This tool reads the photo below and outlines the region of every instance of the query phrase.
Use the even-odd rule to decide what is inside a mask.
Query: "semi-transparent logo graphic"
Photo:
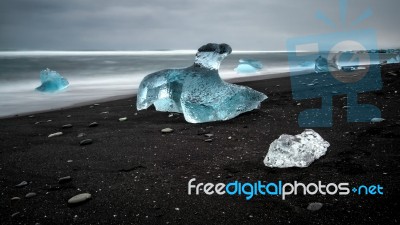
[[[332,97],[336,95],[347,95],[347,122],[368,122],[373,118],[380,118],[381,114],[380,109],[373,105],[358,103],[358,94],[364,92],[380,90],[382,87],[381,76],[379,66],[379,54],[375,51],[377,48],[376,32],[372,29],[357,29],[357,26],[372,15],[372,11],[367,9],[354,21],[347,21],[347,0],[339,0],[340,24],[336,24],[327,16],[322,12],[316,12],[316,18],[334,30],[331,33],[294,38],[287,40],[288,60],[291,77],[292,93],[294,100],[316,99],[321,99],[321,108],[308,109],[301,112],[298,118],[298,122],[301,127],[330,127],[333,125],[332,118]],[[306,75],[299,75],[301,70],[305,68],[314,70]]]
[[[324,183],[320,181],[313,183],[305,183],[294,181],[293,183],[287,182],[286,183],[280,180],[277,182],[266,182],[262,181],[250,182],[242,182],[236,181],[225,184],[226,183],[198,183],[194,177],[188,181],[188,195],[198,195],[202,194],[209,195],[231,195],[244,196],[248,200],[249,200],[256,196],[280,196],[282,200],[286,200],[288,196],[295,195],[317,195],[315,194],[324,195],[348,195],[352,194],[357,195],[383,195],[384,193],[383,187],[379,184],[351,186],[349,182],[333,183]]]

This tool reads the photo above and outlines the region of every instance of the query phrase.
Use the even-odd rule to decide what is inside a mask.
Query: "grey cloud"
[[[0,49],[26,49],[33,50],[37,49],[52,50],[116,50],[195,49],[207,42],[225,42],[231,44],[234,50],[284,50],[286,40],[293,37],[333,32],[337,32],[316,19],[314,15],[317,10],[324,11],[335,23],[340,24],[338,7],[339,1],[333,0],[307,0],[303,1],[291,0],[284,1],[278,0],[245,1],[233,0],[214,1],[210,0],[198,1],[170,0],[139,1],[129,0],[112,1],[102,0],[80,0],[65,1],[43,0],[1,0],[0,5]],[[400,17],[396,11],[400,5],[397,0],[378,1],[370,0],[349,0],[348,21],[355,20],[366,8],[371,8],[374,14],[372,17],[360,24],[359,28],[372,28],[377,30],[379,47],[399,47],[399,33],[397,26]]]

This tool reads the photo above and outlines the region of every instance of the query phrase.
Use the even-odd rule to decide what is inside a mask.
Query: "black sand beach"
[[[400,65],[387,65],[382,67],[383,90],[361,94],[358,101],[375,105],[380,108],[385,121],[378,123],[346,123],[345,95],[334,97],[334,125],[330,128],[312,128],[331,144],[327,154],[306,168],[277,169],[264,166],[263,161],[271,142],[283,134],[300,134],[304,129],[297,124],[297,115],[304,109],[317,107],[321,104],[319,99],[299,101],[292,100],[290,78],[286,77],[240,83],[267,94],[269,98],[263,102],[261,108],[228,121],[199,124],[188,124],[181,115],[158,112],[153,109],[136,112],[136,97],[91,105],[0,120],[0,181],[1,193],[0,212],[1,224],[289,224],[398,224],[400,220],[398,211],[400,159],[399,141],[400,133]],[[244,182],[271,181],[314,183],[320,181],[324,183],[348,182],[352,185],[368,185],[379,184],[384,187],[384,195],[307,195],[289,196],[283,201],[280,196],[256,196],[247,201],[244,196],[214,195],[188,195],[188,181],[195,177],[197,182],[229,183],[236,180]],[[78,194],[87,192],[93,196],[90,200],[77,206],[67,204],[68,199]],[[306,210],[311,202],[320,202],[324,206],[318,211]],[[81,146],[80,141],[92,138],[93,144]],[[161,129],[169,127],[175,130],[171,133],[162,134]],[[58,179],[70,175],[71,180],[60,184]],[[63,132],[62,136],[48,138],[48,134]],[[28,192],[35,192],[36,196],[29,198],[24,197]],[[23,181],[29,182],[25,187],[14,187]],[[211,142],[205,142],[209,133],[214,135]],[[99,123],[97,127],[87,127],[93,122]],[[61,128],[67,124],[72,124],[71,128]],[[85,137],[76,137],[81,133],[86,133]],[[118,121],[123,117],[127,117],[126,121]],[[11,200],[17,196],[21,200]]]

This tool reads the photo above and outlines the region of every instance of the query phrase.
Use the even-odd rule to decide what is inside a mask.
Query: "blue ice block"
[[[140,84],[137,96],[137,109],[140,110],[146,109],[153,104],[158,111],[174,112],[183,113],[186,121],[193,123],[199,123],[223,120],[228,120],[237,116],[242,113],[258,108],[263,100],[267,99],[266,95],[248,87],[227,83],[220,78],[218,71],[221,61],[233,51],[230,46],[226,44],[218,44],[210,43],[199,48],[192,66],[182,69],[169,69],[160,71],[147,75]]]
[[[36,90],[43,92],[47,92],[51,93],[55,92],[60,91],[67,88],[69,86],[69,82],[63,77],[58,73],[47,68],[46,70],[42,70],[40,73],[40,79],[42,83],[41,86],[37,87]]]

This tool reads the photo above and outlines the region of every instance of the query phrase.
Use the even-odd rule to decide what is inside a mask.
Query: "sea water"
[[[0,117],[39,111],[57,109],[77,104],[130,95],[134,95],[143,77],[153,72],[168,68],[182,68],[192,65],[196,51],[187,50],[183,51],[53,51],[30,51],[0,52]],[[287,52],[267,52],[235,51],[224,60],[220,68],[220,74],[223,79],[247,78],[250,76],[267,75],[289,72]],[[39,72],[47,68],[57,71],[70,82],[70,86],[63,92],[47,94],[36,91],[35,88],[40,85]],[[262,70],[254,74],[238,74],[233,70],[239,64],[239,60],[244,58],[258,60],[264,65]],[[297,68],[305,72],[311,71],[314,66],[304,67],[304,65]]]

